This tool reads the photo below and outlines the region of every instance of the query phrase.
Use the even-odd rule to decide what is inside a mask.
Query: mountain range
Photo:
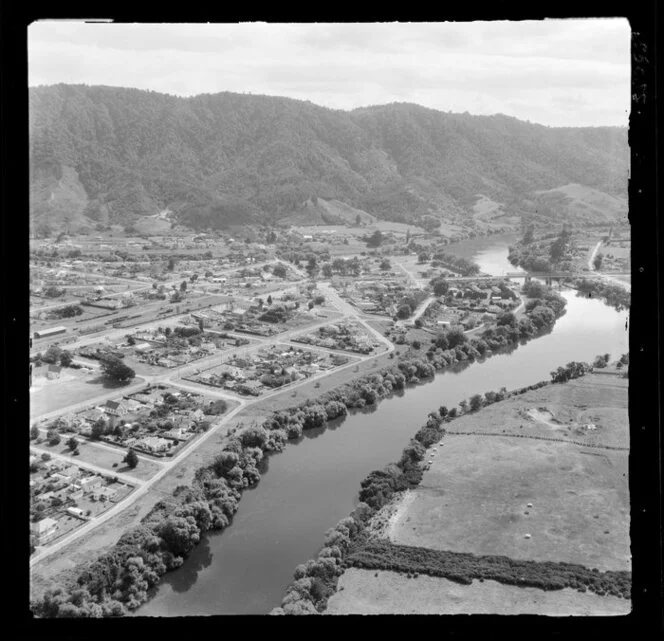
[[[552,128],[502,115],[484,116],[443,112],[406,102],[341,111],[325,108],[306,101],[260,95],[225,93],[180,97],[130,88],[62,84],[29,88],[31,222],[34,227],[79,229],[111,224],[134,225],[166,213],[179,223],[196,229],[219,228],[235,224],[322,224],[356,217],[414,223],[434,219],[469,228],[489,228],[524,217],[598,223],[626,217],[629,156],[627,129],[614,127]]]

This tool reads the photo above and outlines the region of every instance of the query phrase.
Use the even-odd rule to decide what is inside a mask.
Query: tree
[[[170,258],[168,262],[167,267],[168,271],[174,271],[175,265],[176,265],[176,261],[174,258]]]
[[[534,228],[532,224],[527,227],[523,238],[522,241],[523,244],[529,244],[533,242],[534,238]]]
[[[475,411],[479,410],[482,406],[482,396],[479,394],[474,394],[470,399],[470,410],[474,412]]]
[[[563,256],[565,248],[565,242],[561,236],[551,244],[550,251],[550,257],[552,262],[555,263],[559,261]]]
[[[516,326],[517,322],[515,315],[511,312],[503,312],[497,316],[496,322],[497,326],[507,325],[512,326]]]
[[[122,462],[126,463],[129,468],[134,469],[138,464],[139,460],[137,455],[135,451],[130,448],[127,452],[126,456],[123,458]]]
[[[48,438],[48,444],[52,446],[56,446],[61,443],[61,438],[59,434],[55,431],[49,430],[47,438]]]
[[[366,238],[366,247],[376,248],[380,246],[383,240],[383,235],[380,230],[376,230],[370,237]]]
[[[135,376],[135,371],[124,363],[119,358],[113,357],[108,357],[102,361],[101,366],[103,378],[112,383],[119,384],[128,384]]]
[[[37,426],[38,425],[33,425],[30,429],[30,438],[31,440],[35,440],[40,437],[39,436],[39,430]]]
[[[62,354],[62,349],[57,345],[51,345],[47,350],[42,357],[42,359],[45,363],[54,364],[58,362]]]
[[[461,328],[452,328],[446,332],[446,338],[448,342],[449,348],[452,349],[468,341],[467,337]]]
[[[314,308],[315,304],[313,300],[310,300],[308,303],[308,309],[311,310]]]
[[[438,411],[439,411],[439,415],[443,418],[445,418],[448,414],[448,409],[446,406],[442,405],[441,405]]]
[[[92,426],[91,431],[91,438],[95,440],[99,439],[104,435],[107,424],[104,418],[101,417],[96,420]]]
[[[593,367],[598,368],[605,368],[607,364],[603,356],[599,355],[598,355],[595,360],[593,364]]]
[[[46,462],[50,461],[52,457],[51,456],[49,453],[42,453],[41,456],[41,460],[45,462]]]
[[[600,269],[602,264],[603,256],[601,253],[597,253],[593,261],[593,265],[596,271]]]
[[[398,309],[397,313],[397,317],[401,319],[405,319],[409,317],[411,315],[412,311],[411,307],[407,304],[402,304]]]
[[[430,283],[436,296],[444,296],[449,289],[449,283],[445,279],[441,277],[436,277],[438,278],[433,279]]]
[[[79,444],[77,440],[77,439],[73,436],[68,439],[67,444],[68,449],[73,452],[74,451],[78,449]]]
[[[187,291],[187,281],[185,280],[183,280],[180,285],[180,290],[183,294],[184,293]]]
[[[391,267],[391,263],[389,259],[385,258],[381,261],[381,262],[379,266],[381,270],[386,271],[384,270],[389,270]]]
[[[287,270],[286,266],[280,263],[276,265],[275,265],[272,271],[273,275],[279,278],[285,278],[287,274]]]
[[[356,217],[355,222],[357,226],[360,226],[362,221],[360,214],[357,214]]]
[[[467,411],[468,407],[468,403],[465,399],[461,401],[460,400],[459,406],[462,412],[463,413],[465,413]]]
[[[135,338],[131,335],[127,335],[127,344],[131,346],[135,345],[136,343],[136,342]]]
[[[272,305],[273,300],[271,295],[268,295],[267,301],[268,305]]]
[[[63,350],[60,356],[60,365],[63,367],[70,367],[73,361],[73,357],[71,353],[67,350]]]

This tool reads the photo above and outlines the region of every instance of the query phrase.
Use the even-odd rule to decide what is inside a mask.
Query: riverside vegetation
[[[260,463],[265,455],[283,450],[288,440],[301,438],[303,430],[326,426],[327,422],[345,416],[349,409],[371,406],[393,392],[434,376],[435,372],[462,361],[472,361],[491,350],[510,346],[550,329],[564,310],[565,300],[541,284],[530,283],[524,289],[527,296],[538,296],[529,301],[524,318],[516,324],[516,318],[483,333],[481,338],[469,339],[456,329],[440,333],[425,358],[412,358],[329,391],[318,398],[275,413],[261,424],[248,427],[233,435],[211,464],[198,468],[192,486],[178,486],[171,497],[160,500],[138,526],[122,535],[113,548],[82,567],[66,585],[47,591],[31,605],[37,617],[91,617],[122,616],[148,600],[148,593],[165,573],[180,566],[206,532],[225,529],[237,510],[243,490],[256,485],[260,479]],[[457,415],[457,410],[442,408],[427,423],[405,450],[401,461],[386,472],[373,472],[364,483],[360,497],[367,514],[381,505],[395,492],[418,483],[422,474],[419,464],[425,448],[443,435],[442,423]],[[326,600],[330,582],[337,577],[340,560],[347,550],[343,543],[344,537],[350,538],[361,527],[355,517],[348,517],[327,540],[319,559],[308,563],[305,573],[296,579],[308,579],[297,589],[305,591],[304,584],[308,585],[312,608]],[[480,405],[502,399],[506,393],[502,391],[480,398]],[[477,400],[471,399],[471,408],[479,406]],[[311,608],[297,605],[287,609]]]
[[[359,495],[360,502],[351,514],[326,533],[324,544],[316,559],[311,559],[295,569],[294,580],[288,588],[280,606],[274,609],[271,615],[314,614],[324,611],[328,600],[336,590],[339,578],[346,568],[353,567],[397,571],[415,579],[419,574],[442,577],[466,585],[477,579],[548,590],[559,590],[568,587],[583,592],[589,590],[600,595],[609,594],[629,599],[631,592],[631,573],[622,571],[601,572],[576,564],[514,560],[504,556],[457,553],[394,544],[371,536],[369,525],[371,518],[400,492],[417,487],[424,474],[426,449],[443,438],[446,432],[445,426],[459,415],[444,407],[430,413],[427,420],[404,449],[398,462],[389,464],[385,469],[372,471],[361,483]],[[571,362],[551,373],[551,381],[545,381],[513,391],[489,392],[474,405],[479,408],[531,390],[583,376],[593,369],[586,363]]]

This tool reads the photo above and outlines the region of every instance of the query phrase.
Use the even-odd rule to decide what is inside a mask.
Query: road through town
[[[94,404],[119,396],[124,396],[142,388],[147,384],[167,383],[184,389],[233,401],[239,404],[205,433],[184,447],[178,455],[167,461],[163,461],[163,468],[145,482],[125,475],[130,483],[138,485],[137,489],[112,508],[71,533],[47,548],[36,553],[30,560],[31,567],[57,552],[127,508],[144,495],[160,480],[187,456],[200,447],[223,428],[228,426],[237,414],[254,404],[293,390],[317,380],[393,351],[395,348],[393,344],[364,320],[355,308],[339,297],[335,290],[327,283],[317,283],[325,293],[326,297],[341,313],[343,318],[350,318],[362,324],[367,331],[378,339],[387,349],[372,355],[355,356],[348,364],[321,373],[250,400],[212,389],[202,389],[180,380],[183,373],[190,373],[205,366],[211,366],[220,356],[210,357],[162,375],[152,376],[145,376],[141,383],[118,389],[95,400]],[[280,343],[296,335],[330,323],[330,318],[316,324],[286,332],[274,337],[257,339],[258,345],[249,345],[224,353],[225,358],[236,352],[256,349],[259,345]],[[89,406],[92,402],[88,401],[37,417],[41,420],[81,410]],[[108,476],[110,471],[90,464],[81,464]],[[112,475],[122,478],[120,474],[113,472]],[[68,460],[65,456],[53,455]],[[335,350],[321,350],[330,352]]]

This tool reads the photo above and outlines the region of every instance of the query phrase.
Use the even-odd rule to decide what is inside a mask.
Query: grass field
[[[93,443],[78,436],[80,454],[74,457],[66,446],[66,442],[69,436],[65,436],[58,446],[53,447],[44,442],[40,446],[57,454],[71,458],[72,463],[87,463],[104,468],[110,473],[124,473],[141,480],[147,480],[161,469],[161,465],[145,458],[141,458],[136,468],[130,470],[122,461],[126,454],[126,450],[121,448],[114,448]],[[114,462],[118,465],[113,467]]]
[[[626,599],[610,596],[600,596],[590,592],[582,593],[572,589],[549,591],[505,585],[492,581],[473,581],[472,585],[466,586],[438,577],[420,576],[415,579],[408,579],[404,574],[386,571],[373,571],[351,568],[345,572],[339,581],[339,589],[328,602],[325,614],[496,614],[503,615],[532,614],[554,616],[604,616],[629,614],[630,602]]]
[[[566,427],[553,427],[521,414],[525,409],[540,408],[540,416],[570,416],[596,422],[599,427],[585,438],[587,442],[627,445],[627,380],[606,375],[593,375],[566,385],[554,385],[522,395],[455,421],[432,460],[432,466],[392,523],[389,536],[395,543],[445,550],[509,556],[518,559],[565,561],[603,570],[629,570],[631,566],[629,528],[628,452],[581,446],[567,442],[517,438],[508,434],[584,440],[583,434],[568,436]],[[453,434],[470,430],[478,434]]]
[[[45,375],[46,367],[33,369],[33,384],[30,390],[30,419],[43,414],[66,408],[71,405],[88,401],[93,402],[96,397],[112,393],[115,388],[105,385],[100,379],[98,370],[91,372],[85,369],[79,369],[63,368],[58,379],[49,380]],[[131,382],[134,384],[139,383],[141,379],[137,377]]]

